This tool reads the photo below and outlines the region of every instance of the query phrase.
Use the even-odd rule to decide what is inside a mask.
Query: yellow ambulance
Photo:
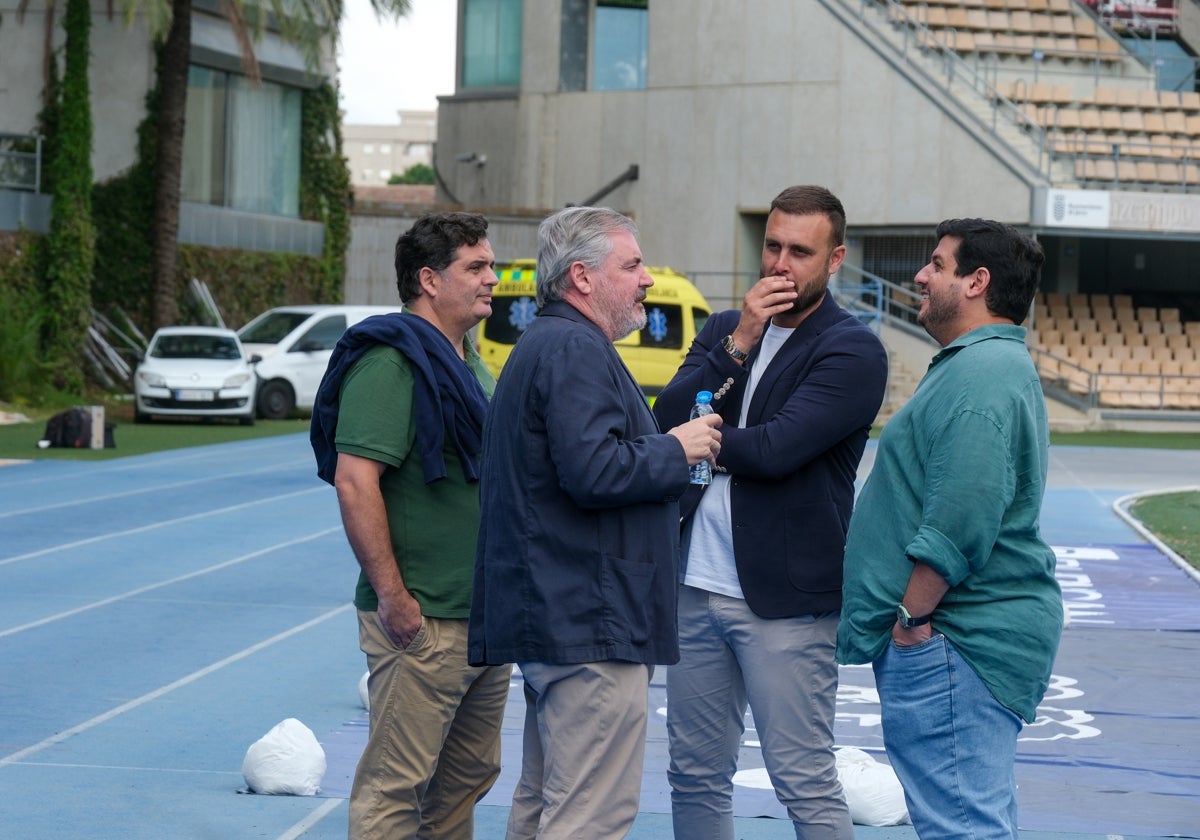
[[[693,340],[711,313],[711,306],[687,278],[668,267],[646,267],[655,283],[648,290],[644,305],[647,316],[647,326],[615,343],[618,352],[648,397],[656,396],[673,376],[682,362]],[[494,375],[499,377],[513,345],[536,316],[535,260],[518,260],[496,267],[500,283],[493,290],[492,315],[478,325],[477,345],[482,358]]]

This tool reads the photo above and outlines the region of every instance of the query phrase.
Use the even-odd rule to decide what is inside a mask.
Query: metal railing
[[[1047,394],[1081,410],[1200,412],[1200,377],[1183,374],[1122,374],[1095,370],[1031,345],[1030,351]],[[840,305],[855,313],[878,333],[883,324],[930,342],[928,334],[917,323],[920,294],[913,289],[886,279],[849,263],[844,263],[830,282],[830,288]],[[757,275],[730,272],[686,271],[685,275],[697,283],[707,280],[706,289],[727,281],[733,294],[726,296],[705,292],[706,299],[717,309],[742,306],[741,294],[759,279]]]
[[[984,72],[986,68],[968,63],[949,45],[901,4],[893,0],[824,0],[827,5],[838,4],[855,17],[862,27],[874,35],[877,49],[891,48],[897,51],[908,67],[924,76],[929,82],[949,94],[959,87],[966,88],[991,101],[990,120],[984,120],[967,110],[953,109],[952,114],[957,117],[969,117],[1015,160],[1023,164],[1028,174],[1038,180],[1051,180],[1050,159],[1045,129],[1031,123],[1022,113],[1020,106],[997,91],[995,75]],[[998,133],[1002,123],[1020,128],[1027,134],[1032,145],[1032,155],[1017,149]],[[899,45],[892,38],[892,34],[879,25],[879,21],[899,35]],[[930,72],[932,67],[940,68],[936,74]],[[916,60],[930,57],[933,62]]]
[[[1183,374],[1129,374],[1098,371],[1070,359],[1058,356],[1038,347],[1031,347],[1030,350],[1045,390],[1063,401],[1082,409],[1111,409],[1165,411],[1200,411],[1200,377]]]

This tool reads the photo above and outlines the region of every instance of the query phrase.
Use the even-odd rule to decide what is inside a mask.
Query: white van
[[[257,412],[264,419],[285,419],[296,410],[311,411],[317,391],[336,343],[347,328],[369,316],[400,311],[401,306],[303,305],[279,307],[262,313],[237,331],[247,355],[262,357],[255,367],[258,379]]]

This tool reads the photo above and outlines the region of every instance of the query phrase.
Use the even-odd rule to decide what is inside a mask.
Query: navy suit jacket
[[[840,609],[844,544],[854,497],[854,481],[871,425],[883,400],[887,375],[887,353],[872,331],[828,296],[788,338],[759,380],[749,408],[746,427],[738,428],[749,372],[759,353],[756,345],[744,367],[735,363],[720,343],[736,327],[741,313],[735,309],[713,315],[695,340],[679,371],[658,397],[653,410],[664,430],[686,421],[698,390],[714,392],[713,406],[724,422],[718,469],[729,473],[734,553],[740,583],[748,605],[759,617],[777,618],[824,613]],[[694,513],[705,487],[692,486],[680,501],[684,523]]]
[[[677,662],[678,498],[689,484],[686,453],[675,438],[661,433],[637,384],[603,331],[567,302],[547,302],[515,346],[500,376],[485,422],[481,486],[481,512],[468,640],[468,661],[474,665],[530,661],[562,664],[610,660],[667,665]]]

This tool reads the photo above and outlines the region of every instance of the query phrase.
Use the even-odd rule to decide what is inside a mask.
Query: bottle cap
[[[696,399],[696,403],[711,403],[713,397],[712,392],[705,390],[697,392]]]

